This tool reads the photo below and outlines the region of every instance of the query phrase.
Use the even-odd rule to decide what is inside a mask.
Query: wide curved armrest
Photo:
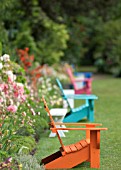
[[[77,82],[90,82],[94,79],[90,78],[75,78],[74,81]]]
[[[59,130],[94,130],[92,131],[99,130],[108,130],[108,128],[94,128],[90,127],[92,128],[50,128],[53,132]]]
[[[80,95],[82,94],[76,94],[72,95],[66,95],[67,98],[74,99],[84,99],[82,100],[89,99],[93,99],[94,100],[99,98],[97,96],[92,94],[93,95],[88,95],[84,94]]]
[[[102,126],[102,124],[98,123],[65,123],[59,122],[55,122],[55,125],[60,125],[73,126],[84,126],[89,127]]]

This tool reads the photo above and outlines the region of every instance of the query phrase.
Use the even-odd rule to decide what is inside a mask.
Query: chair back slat
[[[66,68],[66,70],[68,74],[72,84],[73,84],[75,90],[76,88],[77,90],[77,85],[76,85],[74,77],[72,72],[70,68],[68,68],[70,67]]]
[[[63,99],[66,100],[68,107],[69,105],[70,110],[72,110],[71,106],[68,100],[66,94],[65,96],[64,90],[61,83],[57,77],[56,80],[56,81],[60,89]]]
[[[47,112],[49,115],[51,123],[52,128],[55,128],[55,132],[58,138],[62,148],[63,148],[64,152],[65,150],[63,143],[59,134],[57,130],[56,131],[56,126],[53,118],[51,114],[46,101],[44,97],[45,96],[42,96],[42,100],[44,103],[44,107]]]

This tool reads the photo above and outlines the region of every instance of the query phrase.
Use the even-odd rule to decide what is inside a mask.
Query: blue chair
[[[68,112],[70,113],[67,113],[63,121],[64,122],[77,122],[81,120],[86,117],[90,122],[93,122],[94,120],[94,100],[97,99],[98,99],[98,97],[94,95],[85,95],[87,94],[79,95],[78,94],[72,95],[65,95],[64,92],[62,85],[58,78],[56,78],[56,81],[60,89],[61,93],[63,99],[66,100],[67,103],[70,111]],[[71,108],[70,104],[68,100],[70,98],[75,100],[78,99],[85,100],[85,104],[84,104],[80,106],[75,108]]]

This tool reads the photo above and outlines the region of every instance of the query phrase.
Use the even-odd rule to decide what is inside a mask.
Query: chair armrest
[[[82,100],[89,99],[93,99],[94,100],[99,98],[95,95],[90,95],[82,94],[84,95],[79,94],[81,95],[77,94],[73,94],[75,95],[66,95],[66,98],[75,99],[84,99]]]
[[[89,127],[102,126],[102,124],[98,123],[65,123],[59,122],[55,122],[55,125],[59,125],[72,126],[84,126]]]
[[[104,130],[108,130],[108,128],[50,128],[53,132],[59,130],[86,130],[95,131]]]
[[[77,82],[88,82],[86,83],[91,82],[92,82],[93,79],[91,78],[75,78],[74,81]]]

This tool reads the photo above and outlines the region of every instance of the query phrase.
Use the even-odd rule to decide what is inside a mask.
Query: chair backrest
[[[77,86],[72,72],[70,68],[68,68],[70,67],[66,68],[67,74],[68,74],[72,84],[73,84],[74,89],[77,89]]]
[[[70,110],[72,110],[71,106],[65,94],[61,83],[57,77],[56,80],[56,81],[60,89],[61,93],[63,99],[66,100],[68,107],[69,105]]]
[[[51,114],[46,101],[44,97],[45,96],[42,96],[42,100],[44,103],[44,107],[47,112],[49,115],[51,123],[50,124],[52,128],[56,129],[56,126],[53,118]],[[54,134],[55,132],[58,138],[62,148],[63,148],[64,151],[65,149],[63,143],[59,134],[57,130],[56,131],[55,129]]]

